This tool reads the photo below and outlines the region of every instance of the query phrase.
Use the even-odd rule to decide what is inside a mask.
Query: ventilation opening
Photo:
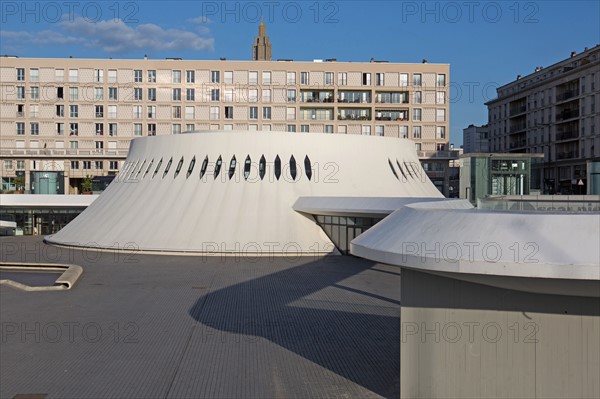
[[[304,163],[306,175],[309,181],[311,180],[312,176],[312,168],[310,160],[308,156],[305,156]]]
[[[156,176],[159,171],[163,161],[162,157],[159,161],[155,170],[152,177],[153,179]]]
[[[293,181],[297,180],[296,179],[297,173],[297,168],[296,161],[293,155],[292,155],[290,159],[290,174],[292,178]]]
[[[145,178],[149,172],[154,162],[154,159],[152,159],[147,168],[144,174],[143,178]]]
[[[393,173],[396,178],[396,179],[400,180],[399,179],[398,175],[390,159],[388,157],[388,163]]]
[[[259,176],[261,180],[263,180],[266,172],[266,160],[263,154],[259,162]]]
[[[279,156],[277,155],[275,159],[274,166],[274,171],[276,179],[279,180],[279,179],[281,175],[281,161]]]
[[[206,172],[208,166],[209,160],[208,156],[206,156],[201,167],[200,175],[200,179],[202,179]]]
[[[124,176],[124,180],[128,180],[131,179],[131,178],[135,172],[136,169],[140,161],[136,161],[133,165],[130,170],[129,169],[126,176]]]
[[[244,179],[247,180],[250,174],[251,166],[251,159],[249,154],[245,160],[244,171]]]
[[[186,175],[186,180],[191,175],[195,166],[196,160],[195,156],[194,156],[189,165],[188,168]]]
[[[396,158],[396,162],[399,169],[405,181],[406,181],[407,178],[405,173],[398,160]]]
[[[406,162],[403,162],[405,166],[406,170],[411,178],[413,177],[412,173],[409,167]]]
[[[176,178],[180,172],[182,168],[184,162],[184,158],[182,157],[179,162],[176,169],[174,176],[174,178]]]
[[[136,175],[136,179],[138,178],[142,171],[147,161],[145,160],[144,160],[138,171]]]
[[[164,178],[168,173],[172,164],[173,158],[171,157],[166,166],[165,170],[164,170],[162,178]]]
[[[222,164],[222,158],[220,155],[219,158],[218,158],[215,166],[214,177],[216,179],[220,172],[220,171]]]
[[[236,167],[237,163],[235,155],[234,155],[231,160],[230,163],[228,175],[229,179],[231,180],[235,172]]]

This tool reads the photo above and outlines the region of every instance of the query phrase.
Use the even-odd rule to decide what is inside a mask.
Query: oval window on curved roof
[[[305,172],[308,179],[310,181],[312,177],[312,168],[310,160],[308,156],[306,154],[304,161]]]
[[[172,164],[173,158],[171,157],[168,162],[163,173],[163,179],[166,176],[169,171]]]
[[[137,162],[132,163],[130,168],[128,169],[126,174],[123,176],[123,180],[127,180],[131,179],[131,177],[135,172],[136,169],[139,162],[140,161],[135,161]]]
[[[208,156],[206,156],[202,164],[200,174],[200,179],[202,179],[206,172],[208,166],[209,160]]]
[[[409,167],[406,162],[403,162],[405,166],[406,170],[411,178],[413,178],[412,172],[411,171]]]
[[[293,155],[292,155],[290,159],[290,174],[292,178],[293,182],[294,181],[296,180],[297,172],[297,168],[296,161]]]
[[[234,155],[231,160],[230,163],[228,174],[229,179],[231,180],[235,172],[236,167],[237,163],[235,155]]]
[[[407,177],[405,173],[398,160],[396,158],[396,162],[399,169],[404,179],[405,182],[407,179]]]
[[[259,176],[261,180],[263,180],[266,172],[266,160],[264,156],[265,155],[262,155],[259,162]]]
[[[274,162],[274,173],[277,180],[279,180],[279,179],[281,175],[281,160],[279,156],[277,155]]]
[[[247,180],[250,174],[251,166],[251,159],[249,154],[245,160],[244,169],[244,179]]]
[[[214,173],[214,178],[216,179],[220,172],[221,167],[222,163],[222,158],[220,155],[216,163]]]
[[[146,176],[149,172],[154,162],[154,159],[152,159],[147,168],[144,174],[143,178],[147,177]]]
[[[161,158],[158,163],[156,168],[153,174],[152,178],[154,178],[158,172],[162,164],[163,160],[163,158]]]
[[[195,166],[196,159],[195,155],[192,160],[191,160],[189,165],[188,168],[186,175],[186,180],[191,175]]]
[[[138,178],[142,171],[147,161],[148,160],[144,160],[138,171],[136,175],[136,179]]]
[[[397,180],[398,179],[399,181],[399,178],[390,159],[388,157],[388,163],[393,173]]]
[[[174,174],[174,178],[176,178],[180,172],[182,168],[184,161],[184,157],[182,156],[177,166],[176,170]]]

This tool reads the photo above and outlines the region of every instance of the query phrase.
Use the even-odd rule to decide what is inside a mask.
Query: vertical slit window
[[[147,168],[144,174],[143,178],[147,177],[146,176],[149,172],[154,162],[154,159],[152,159]]]
[[[297,168],[296,161],[293,155],[292,155],[290,159],[290,174],[292,178],[293,182],[294,181],[296,180],[297,172]]]
[[[222,158],[220,155],[216,162],[214,173],[214,178],[216,179],[220,172],[221,167],[222,163]]]
[[[308,156],[305,156],[304,162],[305,170],[306,175],[309,181],[311,180],[312,176],[312,169],[310,160]]]
[[[180,172],[182,168],[184,161],[184,157],[181,157],[181,158],[177,166],[176,170],[174,174],[174,178],[176,178]]]
[[[209,160],[208,156],[206,156],[201,167],[200,176],[201,180],[205,174],[208,166]]]
[[[231,160],[230,162],[228,176],[231,181],[232,176],[234,175],[237,163],[235,155],[234,155]]]
[[[167,174],[169,171],[172,164],[173,158],[171,157],[167,164],[162,177],[164,178]]]
[[[266,160],[264,156],[263,154],[259,162],[259,176],[262,181],[264,177],[266,172]]]
[[[195,166],[196,160],[195,155],[192,160],[191,160],[189,165],[188,168],[186,175],[186,180],[191,175]]]
[[[397,165],[400,171],[403,176],[403,177],[406,181],[407,178],[405,173],[398,160],[396,160]]]
[[[136,179],[138,178],[142,171],[147,161],[145,160],[144,160],[138,171],[136,175]]]
[[[244,171],[244,179],[247,180],[250,174],[251,166],[251,159],[249,154],[245,160]]]
[[[156,168],[153,174],[152,178],[154,178],[158,172],[162,164],[163,160],[162,158],[161,158],[158,163]]]
[[[274,173],[277,180],[279,180],[279,179],[281,175],[281,161],[279,156],[277,155],[274,162]]]
[[[395,177],[399,180],[399,178],[390,159],[388,157],[388,162],[391,169]]]
[[[405,167],[408,173],[411,178],[413,177],[412,172],[411,172],[409,167],[405,161],[404,163]]]

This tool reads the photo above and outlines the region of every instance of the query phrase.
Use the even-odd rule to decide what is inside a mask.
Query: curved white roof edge
[[[305,134],[283,132],[212,131],[193,134],[147,137],[133,140],[124,168],[119,175],[91,206],[58,233],[47,238],[47,242],[65,245],[111,248],[127,246],[147,251],[215,253],[336,253],[334,245],[311,216],[296,212],[292,207],[299,197],[344,197],[348,196],[394,198],[402,197],[443,198],[421,168],[413,142],[403,139],[357,135]]]
[[[598,250],[600,239],[600,215],[578,214],[560,214],[501,212],[436,208],[436,202],[410,204],[399,209],[375,226],[352,241],[350,246],[352,254],[363,258],[432,273],[444,273],[459,279],[474,279],[492,285],[497,285],[501,278],[552,279],[593,283],[596,295],[600,297],[600,254]]]

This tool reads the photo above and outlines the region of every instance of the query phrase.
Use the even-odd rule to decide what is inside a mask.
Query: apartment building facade
[[[537,67],[534,73],[526,76],[518,76],[517,80],[497,88],[498,98],[488,102],[488,121],[491,152],[503,152],[544,154],[543,161],[532,164],[532,186],[545,193],[586,194],[588,164],[600,161],[600,44],[590,49],[586,49],[580,54],[573,52],[570,57],[546,68]]]
[[[466,153],[478,152],[479,153],[486,153],[490,152],[489,143],[489,130],[488,125],[477,126],[472,124],[463,129],[463,152]]]
[[[3,190],[15,189],[15,177],[24,178],[24,191],[78,193],[83,177],[117,174],[123,164],[131,140],[135,137],[176,134],[200,130],[275,130],[305,134],[312,133],[357,134],[413,139],[423,159],[448,149],[449,119],[449,64],[406,64],[383,62],[337,62],[333,60],[306,62],[284,61],[248,61],[163,59],[51,59],[0,57],[0,164]],[[427,173],[440,189],[446,176],[447,161],[436,158],[427,162],[433,165]],[[359,159],[361,150],[357,147],[356,154]]]

